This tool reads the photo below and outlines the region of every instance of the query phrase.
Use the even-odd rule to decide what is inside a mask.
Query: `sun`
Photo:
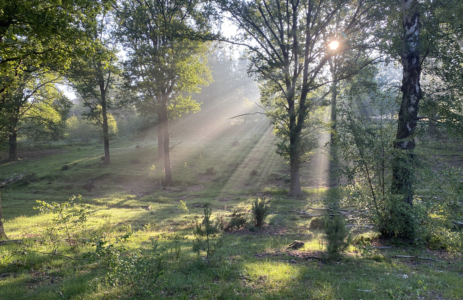
[[[330,49],[335,50],[339,47],[339,42],[337,41],[332,41],[329,45]]]

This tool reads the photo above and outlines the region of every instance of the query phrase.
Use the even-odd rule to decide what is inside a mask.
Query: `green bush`
[[[258,227],[262,227],[266,218],[268,215],[268,206],[266,206],[265,202],[266,201],[259,198],[257,198],[252,205],[251,211],[253,215],[253,217],[255,221],[255,226]]]

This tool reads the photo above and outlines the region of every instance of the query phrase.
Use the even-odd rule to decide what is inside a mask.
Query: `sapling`
[[[212,243],[212,238],[214,238],[221,232],[219,227],[220,223],[219,221],[214,222],[211,220],[212,210],[206,206],[204,210],[204,215],[202,223],[196,222],[193,232],[195,239],[193,243],[193,250],[199,254],[201,250],[206,251],[206,257],[208,260],[212,252],[221,246],[221,238]]]

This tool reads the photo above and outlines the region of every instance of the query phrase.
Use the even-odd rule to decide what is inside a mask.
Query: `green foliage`
[[[73,115],[66,120],[66,133],[65,135],[68,140],[73,141],[79,140],[81,141],[88,142],[93,138],[97,137],[94,126],[81,118],[80,116]]]
[[[222,241],[221,237],[220,237],[214,241],[212,239],[218,236],[220,232],[220,221],[213,222],[211,219],[212,209],[206,207],[204,210],[204,215],[202,223],[196,222],[193,232],[195,239],[193,242],[193,250],[199,255],[201,251],[206,251],[206,259],[210,259],[209,258],[211,254],[222,246]]]
[[[13,0],[0,2],[0,34],[2,58],[0,64],[0,75],[2,79],[0,85],[0,105],[4,105],[3,93],[16,88],[18,76],[27,71],[29,67],[48,69],[63,69],[68,67],[75,55],[79,55],[93,51],[94,42],[88,39],[86,31],[92,27],[97,16],[102,8],[111,4],[111,0],[96,1],[92,0]]]
[[[350,90],[346,91],[348,102],[364,98],[369,104],[371,114],[363,114],[353,110],[351,105],[340,110],[342,117],[338,124],[338,137],[337,145],[342,161],[351,162],[340,167],[341,175],[349,181],[345,188],[349,195],[346,200],[366,209],[363,215],[365,219],[374,224],[377,230],[385,237],[408,236],[415,236],[415,240],[423,243],[440,244],[445,248],[457,248],[461,246],[460,233],[452,231],[452,220],[463,219],[463,211],[461,193],[458,192],[461,185],[457,179],[461,174],[461,170],[439,162],[431,156],[426,156],[424,152],[415,153],[403,151],[398,151],[391,147],[395,139],[396,119],[388,117],[390,109],[396,105],[390,100],[394,99],[388,92],[387,86],[378,89],[369,81],[371,86],[365,85],[356,90],[357,86],[355,81]],[[399,160],[403,168],[413,172],[413,183],[414,191],[413,206],[405,203],[402,195],[392,188],[392,169],[397,166]],[[413,161],[409,159],[410,155],[414,157]]]
[[[329,217],[329,216],[325,218],[325,230],[327,242],[328,242],[327,247],[326,255],[328,260],[335,260],[340,258],[342,252],[346,250],[350,244],[350,238],[349,230],[345,227],[346,223],[342,217],[336,214],[333,218]]]
[[[29,71],[16,78],[16,88],[4,93],[1,98],[5,103],[1,105],[0,114],[0,141],[13,132],[19,132],[23,135],[35,141],[54,140],[58,140],[63,136],[65,124],[65,120],[72,104],[57,88],[56,84],[61,83],[60,75],[58,74],[30,67]]]
[[[350,232],[346,226],[346,221],[343,215],[337,211],[341,208],[339,204],[341,197],[338,189],[333,189],[328,192],[328,197],[325,201],[331,209],[326,211],[324,218],[324,229],[326,236],[327,243],[326,254],[325,252],[326,259],[330,261],[340,259],[342,252],[346,251],[348,247],[351,243],[352,239]]]
[[[258,227],[262,227],[269,212],[269,208],[266,204],[264,199],[256,198],[252,205],[251,211],[255,222],[255,226]]]
[[[207,60],[208,46],[201,41],[201,37],[208,34],[209,25],[204,18],[207,14],[204,7],[202,7],[204,13],[199,14],[199,1],[181,1],[169,2],[147,1],[143,3],[132,1],[120,3],[120,7],[116,10],[116,16],[119,27],[117,33],[123,45],[129,50],[129,59],[125,64],[125,89],[134,91],[128,98],[135,104],[142,115],[149,115],[151,119],[155,114],[159,114],[161,106],[166,105],[167,113],[170,119],[177,118],[186,113],[199,111],[199,103],[193,100],[189,94],[200,92],[202,86],[207,85],[212,79]],[[152,43],[153,39],[164,39],[166,43]],[[169,72],[163,72],[165,65],[169,66]],[[184,13],[187,13],[189,22],[185,18]],[[169,89],[164,88],[168,85]]]
[[[180,205],[179,203],[178,207],[183,213],[187,214],[191,213],[190,212],[186,204],[183,200],[180,200]]]
[[[232,217],[229,222],[224,228],[225,231],[230,231],[242,228],[246,223],[247,222],[246,217],[238,214],[233,216]]]
[[[39,206],[33,208],[38,210],[43,214],[51,214],[55,216],[51,221],[43,226],[44,235],[52,248],[53,251],[56,252],[62,240],[65,240],[71,248],[75,248],[80,244],[86,244],[86,239],[85,238],[88,233],[88,227],[87,222],[88,218],[91,214],[88,206],[83,203],[81,195],[70,198],[68,202],[58,203],[54,202],[50,204],[44,201],[37,200]]]

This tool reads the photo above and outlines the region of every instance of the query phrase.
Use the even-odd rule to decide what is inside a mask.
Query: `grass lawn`
[[[380,244],[369,227],[353,226],[352,232],[358,242],[362,236],[364,243],[354,243],[340,261],[327,263],[310,257],[320,257],[325,246],[323,230],[315,224],[323,212],[323,198],[326,193],[328,159],[320,153],[302,168],[302,183],[306,197],[298,199],[288,198],[289,166],[275,152],[275,138],[267,122],[229,126],[198,137],[184,137],[171,153],[175,187],[162,187],[163,167],[156,159],[155,138],[114,141],[111,145],[111,165],[103,166],[101,158],[103,145],[92,143],[26,149],[20,154],[21,162],[0,162],[0,174],[20,173],[26,176],[1,191],[6,232],[10,239],[25,239],[23,245],[5,244],[0,246],[0,300],[21,299],[281,299],[463,299],[463,265],[460,253],[450,253],[396,244]],[[130,260],[137,253],[147,256],[162,253],[162,268],[157,279],[148,285],[122,277],[117,285],[108,280],[108,260],[93,260],[86,253],[95,253],[94,242],[77,246],[61,240],[56,251],[46,241],[51,235],[50,215],[39,214],[36,200],[63,203],[73,195],[80,195],[91,213],[86,231],[95,242],[98,238],[111,243],[128,231],[133,233],[129,239],[116,245],[125,249],[120,252],[121,259]],[[201,219],[205,205],[212,208],[214,218],[228,221],[234,213],[241,213],[248,218],[252,203],[258,196],[268,202],[270,213],[263,228],[252,231],[247,228],[222,233],[222,246],[206,261],[204,251],[199,255],[192,251],[194,224]],[[428,148],[447,157],[460,155],[458,151],[435,148]],[[300,250],[288,249],[288,245],[296,239],[306,243]],[[397,254],[432,259],[396,258]],[[181,201],[185,202],[188,211],[181,208]],[[152,251],[155,240],[159,251]],[[311,215],[294,213],[305,210]],[[151,259],[143,267],[150,269]]]

